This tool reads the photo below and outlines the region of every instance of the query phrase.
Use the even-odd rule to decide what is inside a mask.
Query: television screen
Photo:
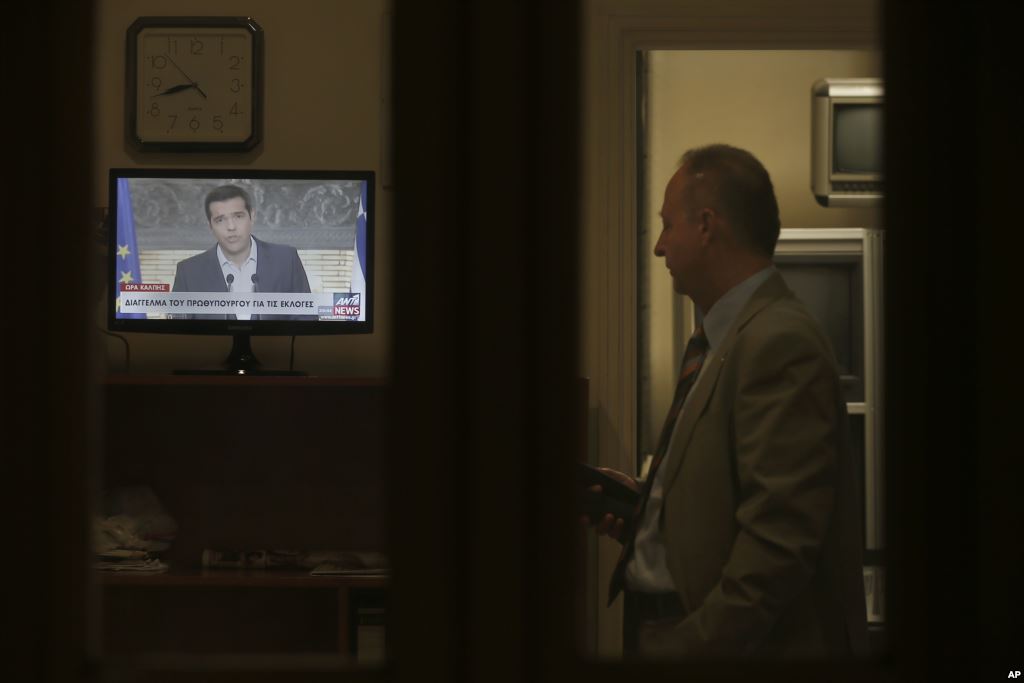
[[[883,170],[883,113],[881,104],[838,104],[834,106],[833,123],[833,171],[839,173],[874,173],[881,174]]]
[[[293,171],[142,169],[112,169],[110,173],[110,232],[108,318],[112,330],[216,334],[326,334],[371,332],[373,323],[372,270],[374,210],[374,173],[369,171]]]
[[[826,259],[804,260],[799,257],[776,257],[776,264],[787,284],[819,323],[831,343],[837,362],[846,401],[863,401],[863,319],[861,270],[858,262],[842,260],[830,261]]]

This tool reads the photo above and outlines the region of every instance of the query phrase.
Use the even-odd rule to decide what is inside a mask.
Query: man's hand
[[[621,542],[626,523],[624,519],[616,517],[609,513],[592,525],[598,535],[606,535]],[[624,473],[609,468],[599,467],[598,470],[639,493],[640,487],[637,481]],[[586,515],[581,515],[581,522],[582,526],[591,526],[591,519]],[[600,485],[590,486],[589,490],[599,495],[604,491]]]

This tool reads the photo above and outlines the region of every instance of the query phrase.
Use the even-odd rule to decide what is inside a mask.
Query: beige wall
[[[674,293],[662,259],[653,256],[653,242],[661,228],[659,214],[665,187],[683,152],[692,147],[723,141],[749,150],[764,163],[774,182],[783,228],[880,227],[881,211],[877,209],[824,208],[817,204],[810,189],[811,85],[822,77],[881,77],[880,53],[872,50],[656,50],[648,53],[647,145],[645,224],[640,226],[640,244],[650,308],[649,324],[641,329],[641,340],[651,359],[646,372],[650,379],[649,409],[643,417],[646,431],[656,439],[673,393],[675,369],[689,334],[690,307]]]
[[[376,332],[371,335],[303,337],[295,343],[296,367],[319,375],[386,376],[389,362],[390,191],[381,187],[390,180],[388,167],[382,167],[382,150],[387,143],[381,121],[386,110],[383,95],[387,90],[384,79],[387,0],[148,0],[101,0],[96,3],[95,108],[95,156],[93,182],[96,207],[107,206],[107,169],[120,166],[217,167],[245,167],[257,169],[369,169],[378,171],[375,255]],[[204,15],[251,16],[263,27],[265,44],[265,110],[263,144],[256,150],[245,155],[141,154],[127,147],[124,132],[124,48],[126,28],[140,15]],[[231,348],[228,337],[129,334],[133,372],[166,372],[172,369],[215,366]],[[254,337],[254,352],[267,367],[287,368],[290,337]],[[124,345],[104,335],[100,340],[101,360],[112,373],[123,370]],[[96,322],[105,326],[101,303],[97,303]]]
[[[686,148],[721,141],[748,149],[763,162],[771,174],[779,202],[783,228],[854,227],[876,227],[881,213],[870,209],[825,208],[816,204],[810,189],[810,140],[811,84],[823,77],[881,77],[880,55],[874,51],[858,50],[656,50],[649,52],[648,127],[648,206],[660,208],[664,187]]]

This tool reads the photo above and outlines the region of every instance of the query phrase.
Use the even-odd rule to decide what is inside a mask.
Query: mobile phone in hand
[[[595,467],[578,462],[577,471],[583,513],[587,515],[592,523],[597,523],[607,514],[623,519],[628,526],[631,522],[639,494],[633,489]],[[599,493],[589,490],[593,485],[600,485],[603,490]]]

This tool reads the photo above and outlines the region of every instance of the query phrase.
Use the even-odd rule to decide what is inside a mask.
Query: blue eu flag
[[[120,283],[142,283],[140,264],[135,232],[134,219],[129,184],[127,179],[119,177],[117,191],[118,203],[116,210],[116,232],[115,285],[118,289],[115,301],[116,318],[146,318],[144,314],[139,313],[127,314],[120,313],[121,294],[120,289]]]

